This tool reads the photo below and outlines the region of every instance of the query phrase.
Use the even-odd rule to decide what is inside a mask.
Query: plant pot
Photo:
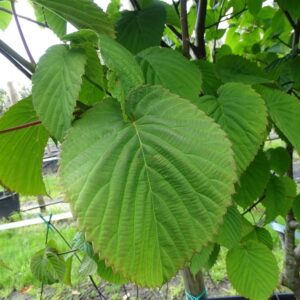
[[[269,299],[272,300],[295,300],[294,294],[288,293],[283,293],[285,294],[278,293],[280,294],[275,294]],[[246,300],[246,298],[238,296],[227,296],[229,297],[224,297],[208,298],[208,300]]]
[[[1,193],[0,191],[0,218],[5,218],[9,217],[12,213],[20,211],[20,207],[19,196],[17,193],[11,193],[6,191],[2,191]]]

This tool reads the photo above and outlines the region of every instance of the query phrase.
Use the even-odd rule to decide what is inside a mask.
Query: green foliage
[[[116,25],[117,41],[124,46],[133,53],[135,54],[143,50],[152,46],[159,46],[161,38],[163,34],[164,29],[164,25],[166,21],[165,16],[165,11],[163,6],[159,5],[154,5],[139,11],[125,11],[119,19]],[[155,23],[152,22],[155,17]]]
[[[61,173],[67,195],[81,226],[87,233],[87,239],[92,241],[96,252],[125,277],[135,281],[142,285],[155,286],[161,284],[173,275],[184,262],[183,256],[191,257],[194,249],[200,250],[204,244],[211,240],[216,226],[226,207],[229,203],[235,177],[229,142],[224,138],[224,134],[215,124],[193,105],[159,87],[143,87],[132,92],[126,100],[126,114],[130,120],[123,122],[121,111],[116,101],[107,100],[88,111],[70,132],[63,146]],[[105,214],[109,211],[115,211],[115,217],[106,219]],[[103,217],[103,221],[96,234],[93,229]],[[210,182],[204,179],[211,176],[210,171],[214,174],[214,181]],[[154,257],[157,261],[149,266],[148,261]],[[206,134],[198,135],[194,133],[204,129]],[[128,247],[133,248],[134,252],[127,252]],[[214,169],[207,168],[210,164],[214,164]],[[206,213],[213,208],[214,214]],[[185,139],[180,138],[185,131]],[[117,205],[120,198],[122,206]],[[93,159],[86,160],[86,155]],[[222,192],[215,194],[215,189]],[[189,245],[185,244],[188,237]],[[175,245],[176,251],[171,251]],[[210,136],[216,137],[211,141]],[[163,242],[169,240],[168,245]],[[200,174],[197,169],[203,170]],[[150,104],[156,101],[155,105]]]
[[[150,48],[141,52],[137,55],[137,60],[141,67],[147,84],[155,85],[156,84],[161,85],[164,87],[186,99],[194,99],[199,96],[201,89],[201,74],[197,67],[177,52],[173,51],[170,49],[154,47],[155,48]]]
[[[265,137],[267,121],[266,110],[264,103],[260,96],[250,87],[240,83],[228,83],[218,88],[218,98],[211,96],[203,96],[195,103],[199,108],[203,110],[217,122],[227,134],[233,145],[238,174],[241,174],[249,165],[254,158]],[[255,106],[255,110],[253,110],[253,106]]]
[[[66,130],[70,128],[76,102],[80,89],[82,80],[81,77],[83,75],[86,62],[86,58],[83,51],[62,45],[51,46],[38,63],[36,71],[32,80],[33,84],[32,95],[34,107],[39,117],[43,122],[50,133],[58,140],[62,140]]]
[[[144,286],[158,286],[167,281],[183,266],[189,266],[193,273],[211,268],[218,259],[220,246],[228,248],[227,269],[230,281],[240,294],[254,300],[267,299],[277,283],[278,269],[271,251],[274,242],[264,226],[279,216],[285,217],[292,207],[298,222],[300,217],[295,181],[286,175],[291,168],[291,152],[280,146],[263,152],[266,137],[276,131],[284,143],[300,153],[299,51],[297,43],[298,24],[298,1],[277,1],[278,6],[255,0],[208,1],[205,19],[197,14],[196,4],[189,7],[187,25],[189,32],[188,44],[182,43],[180,7],[157,0],[140,0],[134,4],[135,10],[123,11],[121,0],[111,0],[105,13],[91,0],[32,0],[37,20],[44,23],[62,40],[62,44],[51,46],[35,66],[21,57],[0,41],[1,53],[33,74],[33,96],[14,105],[0,120],[0,183],[6,187],[21,193],[38,195],[46,193],[41,174],[43,150],[49,136],[62,143],[61,176],[66,194],[83,233],[77,234],[71,247],[74,252],[59,256],[56,247],[47,247],[33,257],[32,272],[44,283],[63,282],[71,286],[75,251],[81,261],[79,272],[85,276],[97,273],[106,280],[117,283],[132,281]],[[12,16],[4,10],[11,9],[9,1],[0,1],[0,29],[6,29]],[[257,207],[259,221],[249,218],[247,213]],[[66,35],[68,23],[79,30]],[[189,55],[179,53],[189,45]],[[199,28],[202,22],[207,28]]]
[[[43,283],[48,284],[52,284],[59,281],[64,279],[65,273],[65,263],[62,257],[58,255],[57,249],[52,247],[52,245],[48,245],[46,248],[39,251],[32,257],[31,264],[31,269],[35,277]]]
[[[23,128],[15,131],[11,131],[0,135],[0,180],[1,184],[9,189],[17,191],[25,195],[33,195],[46,194],[46,192],[42,177],[42,159],[44,151],[48,138],[48,133],[42,125],[38,125]],[[32,105],[31,97],[30,97],[21,101],[7,111],[0,119],[0,130],[17,127],[37,121],[37,117]]]
[[[269,179],[270,173],[269,163],[268,162],[265,154],[261,151],[259,151],[256,157],[251,163],[246,170],[241,176],[239,182],[236,186],[236,193],[233,198],[236,203],[242,207],[246,208],[253,204],[254,201],[261,197],[265,189]]]
[[[95,31],[100,34],[106,34],[113,37],[114,35],[114,29],[112,23],[105,13],[91,0],[82,0],[78,1],[70,0],[64,0],[63,2],[59,0],[32,0],[32,2],[44,7],[52,11],[56,14],[69,22],[74,26],[79,29],[91,29]]]
[[[231,282],[237,291],[246,297],[255,300],[267,299],[275,288],[278,282],[278,267],[275,258],[270,250],[264,244],[254,241],[247,241],[247,242],[233,248],[228,253],[226,259],[227,272]]]
[[[8,14],[0,10],[0,30],[5,30],[9,25],[12,19],[12,15],[10,14]],[[0,8],[6,9],[11,11],[11,5],[10,1],[1,1],[0,4]]]

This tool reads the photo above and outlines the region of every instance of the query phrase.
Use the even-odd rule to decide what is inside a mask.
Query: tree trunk
[[[38,206],[39,204],[41,213],[45,213],[46,212],[46,208],[44,198],[42,195],[38,195],[40,196],[37,196]]]
[[[185,289],[188,293],[194,297],[199,297],[200,295],[204,295],[199,299],[206,299],[206,296],[204,279],[202,271],[198,272],[195,277],[193,275],[188,267],[183,268],[181,271],[184,281],[184,285]]]

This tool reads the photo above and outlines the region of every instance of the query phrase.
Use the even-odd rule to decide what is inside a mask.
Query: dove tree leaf
[[[70,131],[63,145],[61,168],[61,175],[68,199],[81,227],[86,233],[87,240],[92,242],[96,254],[122,276],[143,286],[158,286],[173,276],[193,255],[193,249],[199,252],[207,242],[211,241],[226,208],[230,204],[235,178],[234,163],[230,143],[221,129],[209,118],[187,100],[182,99],[162,88],[145,86],[132,91],[126,99],[126,113],[129,121],[124,121],[119,103],[111,99],[107,99],[85,113]]]

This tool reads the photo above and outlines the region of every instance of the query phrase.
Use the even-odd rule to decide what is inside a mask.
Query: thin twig
[[[95,82],[87,76],[86,75],[82,76],[89,82],[104,93],[110,96],[112,96],[111,93],[110,93],[102,87],[97,83]]]
[[[205,23],[207,7],[207,0],[199,0],[199,4],[198,4],[196,21],[195,28],[195,38],[196,50],[197,48],[196,54],[197,58],[201,59],[205,59],[206,57],[205,41],[204,37],[205,33]]]
[[[295,29],[295,25],[296,25],[293,19],[289,13],[289,12],[283,9],[282,9],[288,20],[291,26]]]
[[[17,27],[18,31],[24,47],[31,63],[34,65],[35,65],[35,62],[33,57],[31,53],[27,43],[23,32],[19,21],[15,6],[15,0],[11,0],[11,5],[13,14]]]
[[[183,54],[184,56],[188,58],[190,57],[190,44],[188,26],[187,5],[187,0],[181,0],[180,5],[180,10],[181,14],[180,15],[180,19],[182,35],[182,42],[183,50],[182,48]]]
[[[222,14],[225,2],[225,0],[221,0],[222,2],[220,9],[218,21],[218,25],[217,23],[216,26],[215,30],[217,31],[221,20],[222,18]],[[217,40],[218,39],[214,38],[213,47],[212,54],[213,62],[215,62],[216,58],[216,52]]]
[[[61,233],[56,227],[53,223],[52,223],[48,221],[48,223],[41,214],[41,218],[50,225],[53,229],[61,238],[65,243],[71,250],[73,249],[71,245]],[[98,293],[98,295],[100,296],[100,300],[101,299],[107,300],[107,299],[101,292],[94,280],[92,276],[90,275],[88,276],[92,284]],[[75,254],[74,254],[78,261],[81,262],[81,260],[77,253],[75,251]]]
[[[42,208],[58,204],[63,203],[64,203],[64,200],[60,200],[60,201],[53,202],[46,204],[33,207],[23,210],[21,210],[21,212],[25,212],[33,210]]]
[[[56,254],[59,256],[68,254],[77,252],[79,249],[74,249],[72,250],[60,253]]]
[[[41,123],[41,121],[34,121],[29,123],[28,123],[13,127],[2,130],[0,130],[0,134],[8,133],[9,132],[16,131],[21,129],[28,128],[33,126],[40,125]]]
[[[247,209],[242,213],[242,217],[243,216],[249,212],[252,212],[250,211],[254,208],[260,203],[264,200],[265,196],[264,194],[262,197],[261,197],[255,202]]]
[[[25,16],[18,14],[17,13],[18,18],[23,19],[27,21],[31,22],[43,27],[48,28],[48,25],[44,23],[37,21]],[[7,13],[13,15],[13,12],[5,8],[1,7],[0,6],[0,11],[6,12]]]
[[[238,16],[243,13],[243,12],[247,10],[247,8],[245,8],[240,11],[234,14],[232,14],[224,15],[223,18],[229,16],[230,16],[230,17],[223,19],[217,22],[211,24],[205,27],[205,29],[208,29],[213,27],[216,26],[216,25],[221,23],[232,19],[237,16]]]

